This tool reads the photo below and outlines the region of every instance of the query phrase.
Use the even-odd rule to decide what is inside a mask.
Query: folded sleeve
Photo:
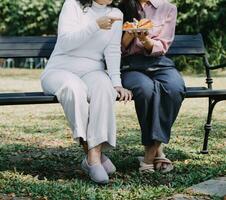
[[[96,32],[100,29],[95,19],[88,22],[83,25],[81,17],[82,17],[81,13],[82,11],[80,7],[76,1],[74,0],[66,0],[62,8],[59,19],[58,26],[58,39],[59,45],[63,51],[68,52],[66,51],[70,51],[79,47],[94,35],[92,34]]]
[[[164,55],[168,50],[170,46],[174,39],[175,33],[176,22],[177,14],[177,10],[176,6],[172,6],[172,7],[169,12],[169,13],[166,18],[164,25],[160,33],[156,36],[152,37],[153,42],[153,46],[152,50],[151,55],[154,56]]]
[[[112,28],[114,28],[115,29],[112,37],[109,43],[104,50],[104,55],[107,67],[107,71],[114,87],[117,86],[122,86],[121,82],[120,71],[121,53],[121,46],[122,28],[122,21],[115,21]],[[123,16],[121,12],[120,13],[120,17],[123,21]]]

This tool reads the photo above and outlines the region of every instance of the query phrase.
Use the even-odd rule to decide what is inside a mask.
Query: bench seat
[[[24,93],[1,93],[0,96],[0,105],[13,105],[30,104],[45,104],[54,103],[58,103],[56,96],[52,95],[46,95],[42,92],[26,92]]]
[[[27,92],[23,93],[1,93],[0,96],[0,104],[1,106],[6,105],[12,105],[31,104],[41,104],[58,103],[57,97],[53,95],[46,95],[42,92]],[[213,97],[215,98],[217,97],[221,98],[223,94],[224,95],[226,96],[226,90],[215,90],[209,89],[205,87],[187,87],[187,92],[186,90],[185,98],[192,98]]]

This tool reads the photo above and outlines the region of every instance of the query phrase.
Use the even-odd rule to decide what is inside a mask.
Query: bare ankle
[[[147,146],[145,146],[145,151],[144,162],[148,164],[153,164],[154,162],[155,157],[158,155],[159,148],[161,148],[161,142],[155,141],[154,140],[153,145]]]
[[[163,145],[161,143],[157,149],[156,153],[156,157],[161,157],[163,153]]]
[[[88,153],[88,161],[89,165],[91,165],[100,164],[101,162],[101,148],[102,147],[98,146],[96,147],[95,147],[89,150]]]
[[[144,162],[148,164],[153,164],[154,163],[154,159],[156,154],[156,150],[154,146],[145,146],[145,149]]]

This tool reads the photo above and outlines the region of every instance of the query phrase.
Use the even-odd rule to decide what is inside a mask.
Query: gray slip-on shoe
[[[107,156],[102,153],[101,158],[101,163],[108,175],[111,175],[116,172],[116,168],[115,166]]]
[[[102,164],[89,165],[87,161],[87,160],[86,156],[85,158],[82,162],[81,164],[81,168],[83,169],[86,174],[88,174],[91,179],[92,180],[97,183],[100,184],[107,184],[109,182],[109,178],[107,173],[102,165]]]

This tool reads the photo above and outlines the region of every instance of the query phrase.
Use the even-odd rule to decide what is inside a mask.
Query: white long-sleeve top
[[[114,22],[110,30],[106,30],[100,29],[96,21],[100,17],[105,16],[109,16],[123,18],[123,15],[119,9],[108,6],[100,5],[93,1],[93,5],[84,11],[81,7],[80,3],[75,0],[66,0],[61,11],[58,24],[58,33],[57,42],[45,69],[41,76],[42,79],[48,70],[59,69],[68,70],[81,76],[92,71],[99,70],[104,70],[106,61],[107,71],[112,82],[113,86],[121,86],[120,70],[121,50],[122,21],[118,21]]]

